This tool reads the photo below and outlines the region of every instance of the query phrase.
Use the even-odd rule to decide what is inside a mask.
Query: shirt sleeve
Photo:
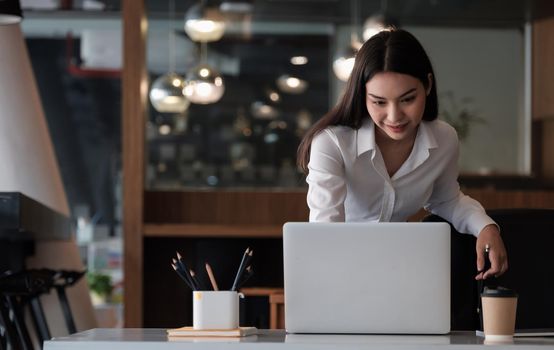
[[[337,138],[330,130],[324,130],[315,136],[311,144],[310,159],[308,166],[308,175],[306,180],[309,186],[307,197],[307,202],[310,210],[310,214],[309,218],[310,222],[345,222],[345,214],[344,203],[346,196],[346,185],[344,177],[344,162],[340,152]]]
[[[452,150],[447,153],[446,166],[439,178],[435,181],[432,194],[428,202],[425,206],[426,210],[443,218],[451,223],[455,227],[458,232],[471,234],[477,237],[483,228],[490,224],[496,224],[486,213],[484,209],[479,202],[466,195],[461,192],[457,179],[459,174],[458,162],[459,150],[459,145],[456,134],[454,133],[455,142],[451,145]]]

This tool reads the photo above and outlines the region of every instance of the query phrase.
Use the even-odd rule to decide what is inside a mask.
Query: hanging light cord
[[[206,63],[207,65],[207,43],[206,41],[202,41],[200,44],[200,63]]]
[[[175,35],[173,29],[173,25],[175,9],[175,0],[169,0],[169,27],[168,25],[169,33],[169,72],[174,73],[176,68],[175,67],[176,63],[175,62]]]
[[[359,9],[359,0],[351,0],[351,10],[350,8],[351,16],[351,23],[352,27],[351,34],[351,42],[352,46],[354,46],[358,44],[360,40],[359,39],[358,31],[359,23],[358,19]]]

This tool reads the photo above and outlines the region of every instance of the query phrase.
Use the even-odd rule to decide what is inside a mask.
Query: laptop
[[[290,333],[400,334],[447,334],[450,330],[450,226],[446,223],[297,223],[285,223],[283,230],[285,311],[285,329]]]

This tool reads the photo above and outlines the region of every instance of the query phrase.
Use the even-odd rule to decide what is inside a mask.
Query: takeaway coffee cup
[[[231,329],[235,329],[239,328],[239,294],[235,291],[193,291],[193,329],[198,330],[212,330],[216,329],[220,330]]]
[[[485,288],[481,296],[482,304],[483,320],[485,339],[491,341],[509,341],[514,337],[517,302],[518,295],[512,290],[500,287],[496,289]]]

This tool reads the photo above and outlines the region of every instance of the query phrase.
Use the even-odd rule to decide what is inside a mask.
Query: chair
[[[52,288],[56,289],[60,303],[69,333],[75,333],[76,329],[71,310],[66,294],[65,289],[71,286],[84,276],[85,271],[76,271],[41,269],[29,269],[13,273],[8,271],[0,276],[0,326],[5,329],[5,337],[0,335],[0,349],[6,348],[8,344],[14,349],[33,350],[33,343],[25,321],[24,307],[29,306],[31,316],[39,342],[42,346],[43,342],[51,338],[49,329],[40,300],[40,295],[49,293]]]
[[[31,338],[25,322],[24,311],[25,304],[31,299],[37,298],[40,294],[47,293],[53,285],[53,271],[49,270],[28,270],[15,273],[4,273],[0,278],[0,323],[4,328],[6,332],[5,337],[6,344],[10,344],[11,348],[15,349],[32,350],[33,346]],[[38,328],[38,322],[45,322],[44,317],[42,320],[32,313],[34,323]],[[40,316],[45,317],[42,313]]]
[[[284,293],[278,293],[269,295],[270,311],[270,329],[285,329],[285,316],[284,311],[285,313],[284,302]]]
[[[279,287],[278,288],[270,287],[246,287],[239,290],[246,297],[260,297],[267,298],[267,303],[265,300],[263,305],[269,305],[269,324],[266,326],[266,319],[262,315],[258,314],[258,318],[263,318],[257,320],[259,324],[255,324],[256,326],[265,328],[269,326],[269,329],[284,329],[284,289]]]
[[[519,295],[516,323],[516,328],[520,329],[533,328],[554,328],[554,299],[551,294],[554,289],[554,255],[551,250],[554,245],[554,209],[521,209],[499,209],[487,210],[487,214],[500,226],[503,240],[508,254],[509,270],[496,281],[499,285],[514,289]],[[475,237],[464,234],[460,234],[452,227],[451,308],[451,330],[473,330],[479,328],[479,321],[477,313],[477,283],[474,278],[476,274]],[[437,216],[431,214],[422,221],[446,221]]]

